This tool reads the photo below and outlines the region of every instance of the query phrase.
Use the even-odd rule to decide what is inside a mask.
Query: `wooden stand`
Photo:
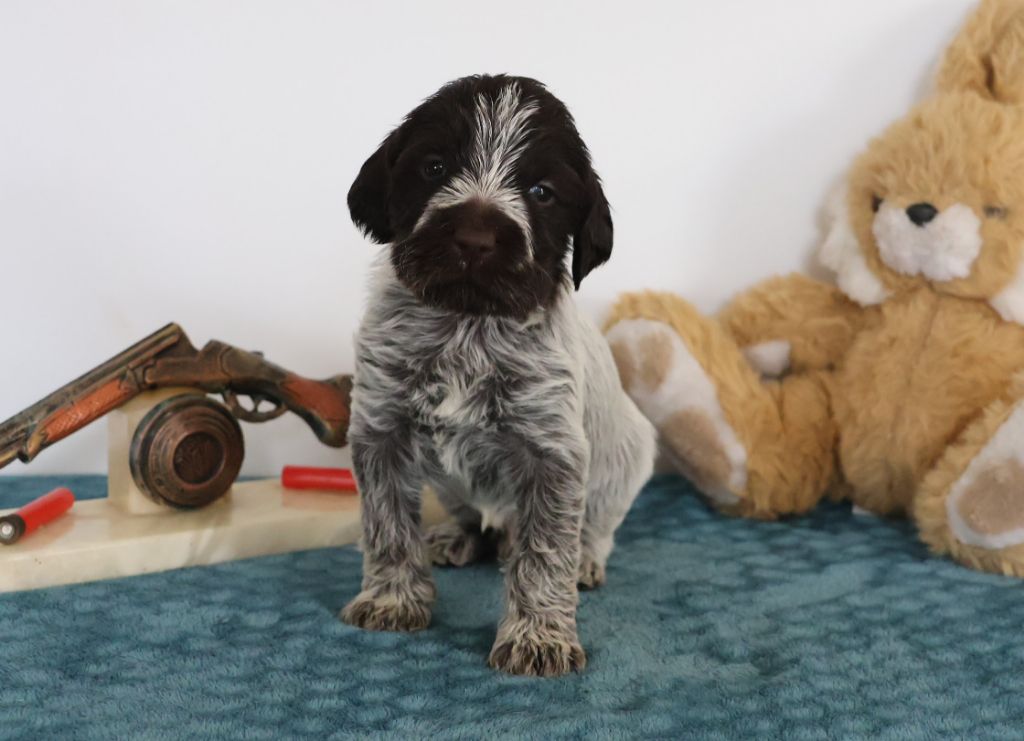
[[[0,593],[143,574],[308,549],[354,544],[360,536],[359,501],[357,495],[332,492],[284,490],[276,479],[237,483],[226,496],[201,510],[181,511],[153,502],[135,486],[128,465],[128,448],[136,426],[149,409],[169,396],[183,391],[166,389],[141,396],[108,415],[110,445],[109,488],[107,499],[79,501],[65,517],[11,545],[0,547]],[[436,523],[444,518],[443,510],[432,495],[424,496],[424,524]],[[347,449],[339,452],[338,466],[350,466]]]

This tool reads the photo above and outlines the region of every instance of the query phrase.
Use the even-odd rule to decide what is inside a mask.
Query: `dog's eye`
[[[984,207],[984,213],[986,217],[996,219],[1005,219],[1008,214],[1008,208],[1001,206],[989,205]]]
[[[872,196],[872,209],[876,214],[879,210],[883,202],[882,198],[876,195]]]
[[[538,183],[530,188],[528,192],[533,199],[539,204],[544,205],[551,203],[554,199],[555,195],[553,189],[549,186],[542,183]]]
[[[424,162],[422,166],[422,173],[425,179],[432,181],[438,180],[446,175],[447,169],[444,160],[438,156],[429,156]]]

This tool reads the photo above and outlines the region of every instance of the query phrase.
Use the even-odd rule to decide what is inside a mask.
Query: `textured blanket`
[[[605,588],[581,596],[579,630],[590,661],[584,674],[554,681],[496,675],[484,665],[501,609],[501,576],[495,564],[435,572],[440,592],[430,629],[414,636],[355,631],[336,619],[337,610],[358,590],[361,560],[354,548],[313,551],[113,581],[0,596],[0,738],[476,738],[488,737],[673,738],[1021,738],[1024,730],[1024,585],[1015,580],[976,573],[928,555],[907,525],[852,514],[848,507],[827,506],[808,517],[773,524],[729,519],[705,509],[682,479],[659,476],[647,487],[620,532]],[[16,506],[58,484],[70,484],[80,498],[102,495],[104,478],[73,477],[61,479],[0,478],[0,508]]]

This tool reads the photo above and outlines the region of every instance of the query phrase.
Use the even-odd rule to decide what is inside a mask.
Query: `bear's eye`
[[[1004,219],[1007,217],[1008,211],[1007,207],[992,205],[984,206],[984,213],[986,217],[996,219]]]
[[[876,214],[879,210],[883,202],[882,198],[876,195],[872,196],[872,209]]]

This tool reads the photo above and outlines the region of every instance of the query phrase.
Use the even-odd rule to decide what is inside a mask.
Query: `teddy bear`
[[[715,317],[705,316],[676,294],[649,291],[621,295],[604,326],[625,389],[659,431],[665,454],[720,511],[760,519],[805,512],[827,497],[843,499],[880,516],[910,515],[930,549],[977,569],[1024,577],[1024,0],[983,0],[950,44],[939,67],[934,93],[873,141],[858,158],[828,208],[829,228],[818,255],[835,279],[828,283],[800,274],[771,278],[734,298]]]

